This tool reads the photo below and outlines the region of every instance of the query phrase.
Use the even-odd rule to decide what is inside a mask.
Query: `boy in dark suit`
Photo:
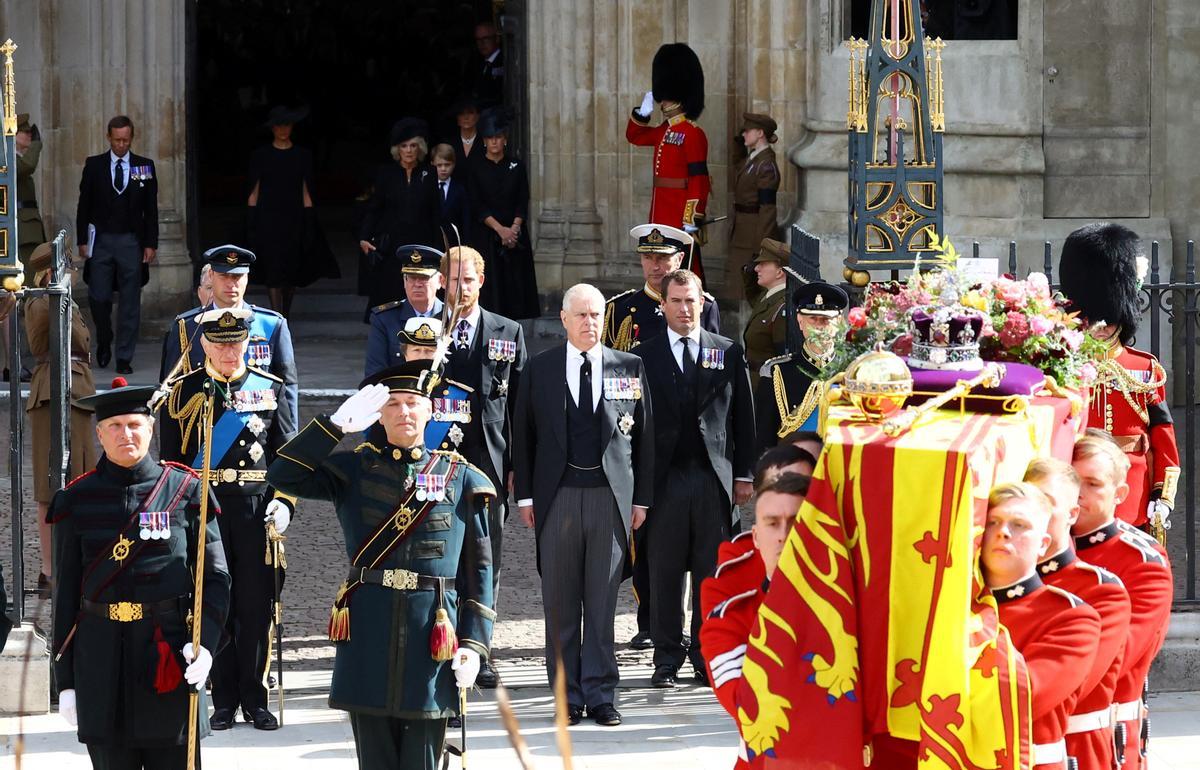
[[[454,148],[448,144],[438,144],[433,148],[431,156],[434,167],[437,173],[437,182],[439,191],[441,227],[446,231],[447,237],[453,239],[450,229],[451,224],[458,229],[460,239],[466,237],[468,233],[467,227],[471,222],[469,206],[470,202],[465,183],[466,175],[454,176],[456,163]]]
[[[111,359],[114,334],[111,321],[114,287],[121,297],[118,313],[116,352],[118,373],[129,375],[140,323],[140,298],[143,266],[154,262],[158,243],[157,177],[153,160],[130,152],[134,131],[133,122],[126,116],[120,115],[109,120],[107,131],[110,151],[87,158],[81,179],[76,221],[81,254],[89,260],[87,272],[89,299],[97,333],[97,363],[103,369]],[[89,227],[95,227],[95,243],[89,243]]]

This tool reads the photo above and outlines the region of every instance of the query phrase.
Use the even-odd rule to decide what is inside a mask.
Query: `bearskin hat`
[[[653,97],[657,102],[670,101],[679,101],[688,119],[696,120],[704,110],[704,76],[702,66],[696,53],[685,43],[663,44],[655,54],[652,67],[652,87]]]
[[[1090,323],[1117,324],[1119,340],[1130,345],[1136,332],[1140,315],[1137,259],[1141,252],[1139,236],[1133,230],[1118,224],[1098,222],[1086,225],[1072,232],[1063,244],[1059,266],[1059,280],[1062,292],[1069,301],[1072,311],[1077,311]]]

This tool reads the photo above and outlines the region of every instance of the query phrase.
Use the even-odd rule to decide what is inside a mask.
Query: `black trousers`
[[[156,748],[129,748],[121,746],[102,745],[88,743],[87,748],[94,770],[185,770],[187,745]],[[195,768],[200,768],[199,746]]]
[[[265,562],[267,542],[263,517],[267,498],[263,495],[241,496],[225,493],[223,485],[216,490],[223,508],[218,520],[231,578],[231,604],[226,625],[228,644],[215,656],[212,672],[212,695],[214,707],[235,709],[240,705],[243,709],[267,708],[267,694],[263,681],[269,647],[269,633],[274,595],[273,567]]]
[[[699,462],[689,462],[669,469],[664,486],[656,490],[654,509],[647,519],[646,547],[650,573],[650,595],[655,641],[654,664],[678,667],[689,657],[697,670],[703,670],[704,664],[700,651],[698,631],[703,620],[700,610],[700,583],[714,573],[719,545],[730,537],[731,509],[729,499],[713,471]],[[683,578],[689,571],[691,575],[691,594],[692,616],[690,627],[693,642],[689,651],[683,645]]]
[[[491,548],[493,587],[493,610],[498,606],[498,594],[499,590],[503,547],[503,532],[507,515],[507,501],[508,493],[505,479],[501,479],[492,467],[491,457],[485,446],[481,447],[464,447],[459,450],[467,460],[485,473],[496,489],[497,495],[490,499],[488,510],[488,525]],[[462,596],[464,586],[461,566],[456,581],[456,589]]]
[[[646,528],[642,527],[633,532],[631,545],[632,567],[632,587],[634,596],[637,603],[637,632],[648,634],[653,638],[652,614],[650,607],[649,588],[650,576],[645,543],[645,534]]]
[[[349,716],[354,736],[359,770],[437,770],[443,751],[447,719],[404,719],[363,714],[351,711]]]
[[[135,234],[97,234],[93,254],[89,255],[88,286],[90,303],[96,328],[97,343],[100,348],[109,347],[113,342],[112,310],[114,288],[121,294],[118,305],[115,356],[119,361],[132,361],[140,325],[140,304],[142,268],[142,252]]]

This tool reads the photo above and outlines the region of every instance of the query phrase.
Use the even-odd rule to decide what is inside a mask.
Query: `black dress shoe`
[[[111,348],[104,346],[97,347],[96,361],[98,368],[106,368],[111,360]]]
[[[651,687],[659,688],[672,688],[676,686],[677,682],[677,667],[668,664],[664,664],[656,667],[655,671],[650,680]]]
[[[476,683],[480,688],[487,689],[495,689],[499,681],[498,673],[490,661],[483,661],[476,679]]]
[[[233,725],[235,717],[235,710],[231,708],[219,708],[214,710],[210,718],[210,726],[213,731],[230,729]]]
[[[579,724],[584,714],[584,706],[569,705],[568,710],[568,723],[572,726]]]
[[[462,729],[462,721],[460,716],[453,716],[448,719],[447,723],[447,727],[454,729]]]
[[[640,631],[632,637],[629,643],[630,648],[636,650],[646,650],[654,648],[654,643],[649,633],[644,631]]]
[[[702,666],[695,668],[693,678],[698,685],[704,687],[711,687],[710,681],[706,669]]]
[[[622,718],[620,712],[610,703],[606,703],[598,706],[588,708],[589,715],[598,725],[605,726],[619,726],[622,722]]]
[[[690,649],[692,645],[692,639],[690,635],[684,634],[681,639],[681,644],[685,650]]]
[[[243,716],[246,722],[252,722],[256,729],[269,731],[279,729],[278,719],[265,708],[256,708],[248,711],[243,708]]]
[[[133,370],[130,362],[118,360],[116,366],[115,371],[119,374],[132,374]]]

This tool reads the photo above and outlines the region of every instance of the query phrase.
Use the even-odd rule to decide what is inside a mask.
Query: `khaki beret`
[[[755,263],[771,261],[778,262],[782,265],[788,263],[790,256],[790,250],[787,244],[781,241],[770,238],[764,238],[761,242],[759,251],[754,260]]]

